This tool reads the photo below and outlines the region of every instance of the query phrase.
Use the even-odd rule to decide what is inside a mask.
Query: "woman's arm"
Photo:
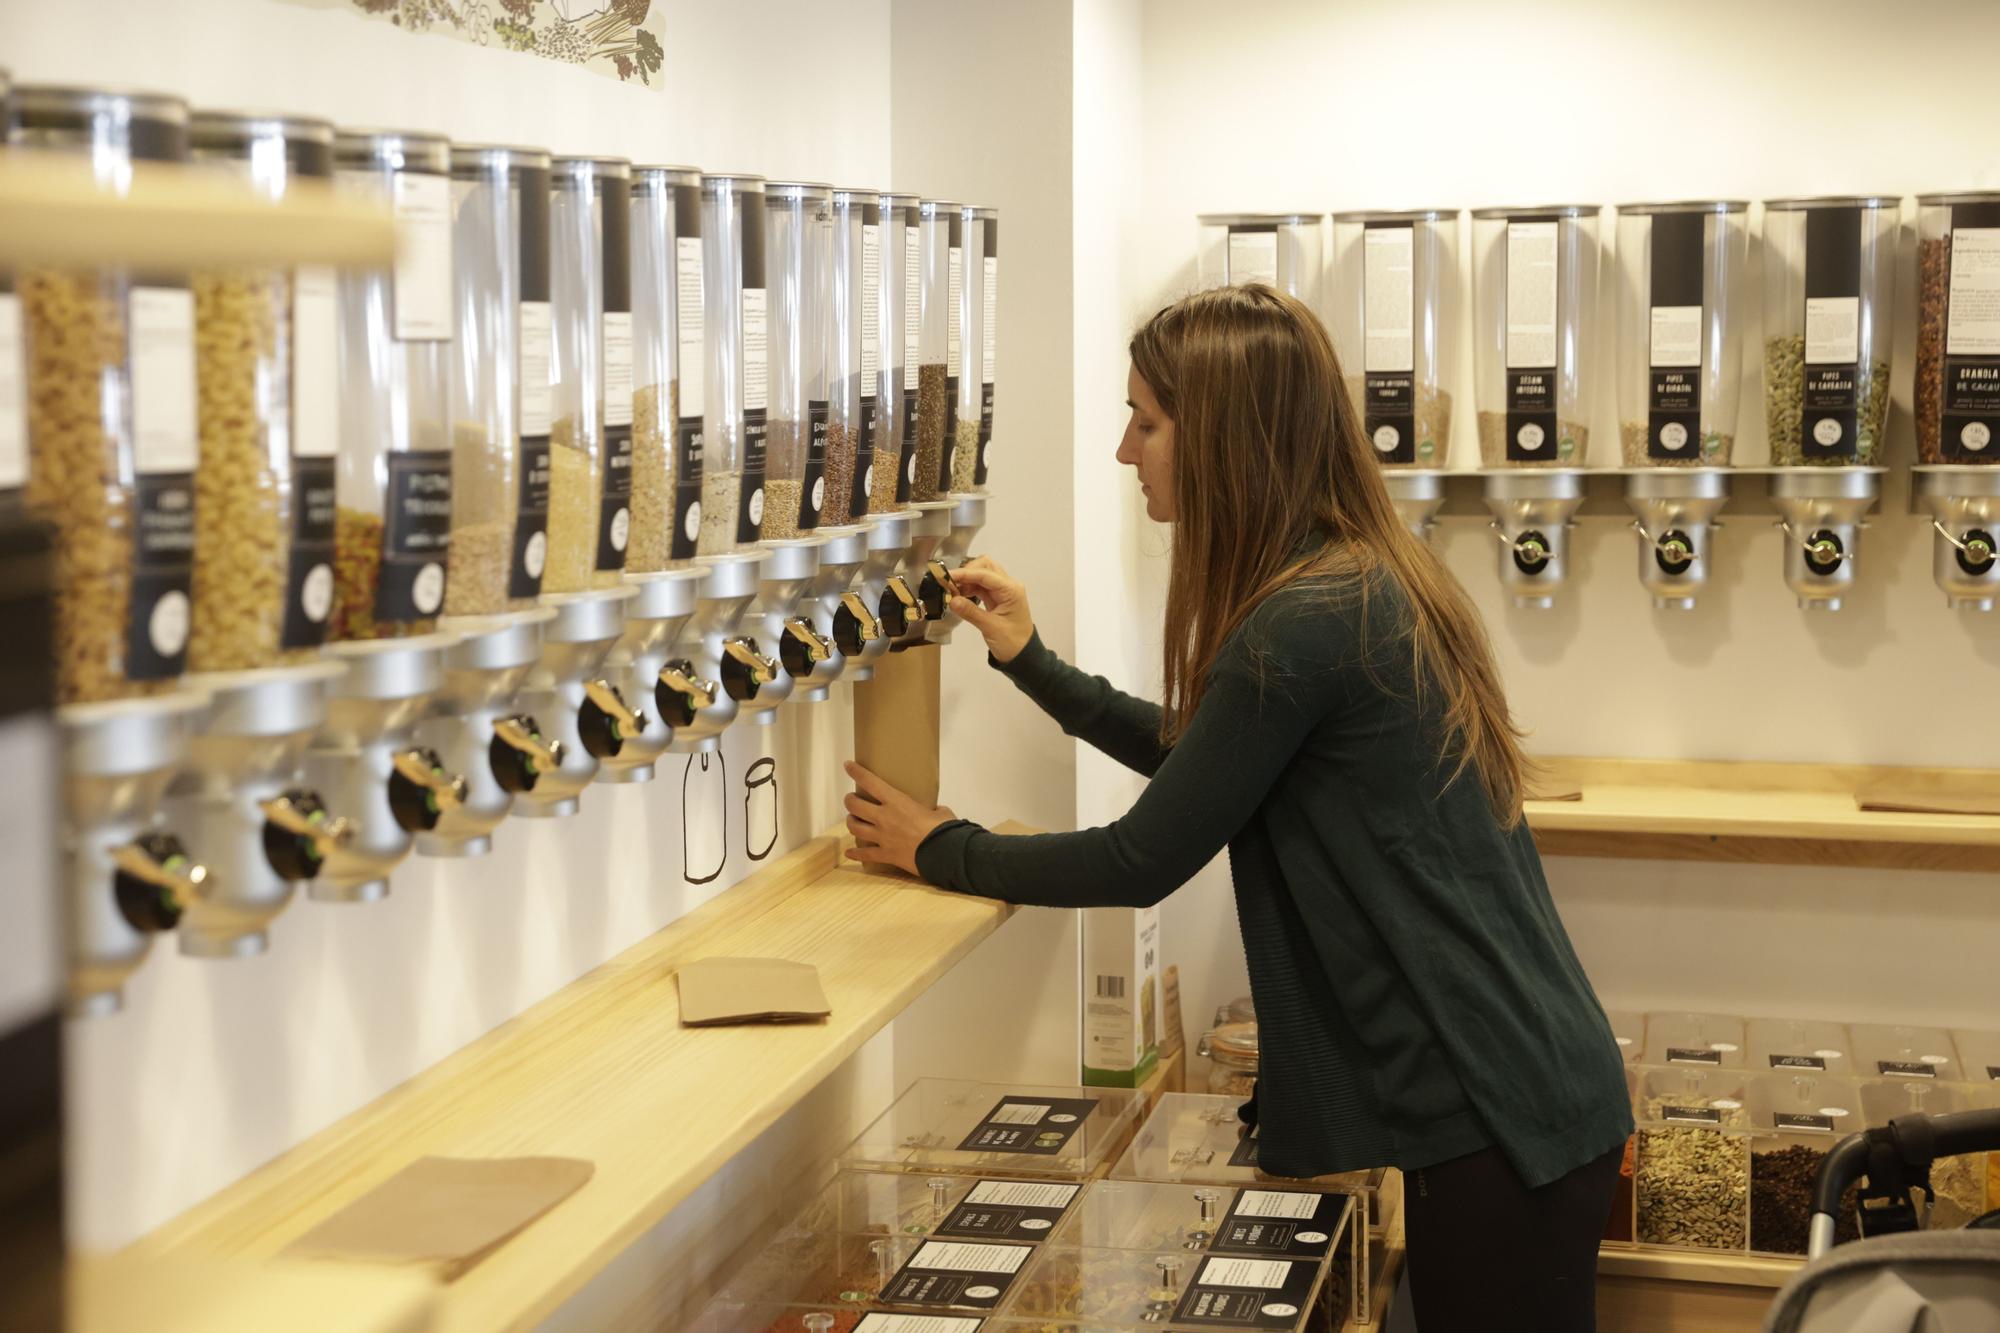
[[[1067,735],[1084,741],[1118,762],[1150,778],[1158,772],[1169,750],[1160,741],[1161,706],[1120,691],[1104,678],[1088,674],[1067,663],[1046,646],[1037,633],[1012,661],[1003,663],[992,657],[988,660],[1057,723]]]

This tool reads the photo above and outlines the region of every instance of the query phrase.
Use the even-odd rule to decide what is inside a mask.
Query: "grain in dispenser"
[[[953,256],[957,254],[962,282],[962,256],[958,204],[928,199],[921,204],[915,439],[915,451],[905,465],[911,472],[911,499],[918,504],[939,502],[948,487],[950,472],[946,450],[955,431],[956,386],[952,381],[954,352],[958,337],[954,320]]]
[[[1294,295],[1318,312],[1322,298],[1324,255],[1323,215],[1299,213],[1213,213],[1198,216],[1197,284],[1203,289],[1258,282]]]
[[[1918,449],[1913,489],[1934,522],[1933,577],[1954,609],[1990,612],[2000,598],[2000,358],[2000,320],[1993,313],[2000,300],[2000,192],[1920,195],[1918,223],[1918,335],[1914,409]]]
[[[1455,210],[1431,209],[1393,212],[1367,211],[1334,213],[1334,261],[1329,294],[1329,323],[1346,377],[1348,391],[1379,462],[1388,467],[1442,468],[1448,458],[1458,331],[1457,252],[1458,217]]]
[[[831,292],[834,234],[830,187],[813,183],[769,182],[764,193],[765,258],[770,267],[768,427],[765,494],[760,536],[767,542],[793,539],[817,530],[826,506],[829,409],[828,353],[832,332]]]
[[[955,417],[948,491],[955,495],[974,493],[981,451],[984,388],[987,384],[984,363],[987,340],[983,315],[985,288],[983,269],[987,210],[968,205],[959,208],[957,222],[960,233],[960,267],[959,296],[953,311],[958,353],[955,371],[949,375],[955,385],[953,412]]]
[[[901,510],[909,505],[914,473],[907,460],[914,458],[921,357],[921,199],[913,194],[884,193],[880,198],[883,222],[879,321],[883,403],[882,416],[883,430],[877,440],[870,511],[879,515]]]
[[[1480,209],[1473,212],[1476,301],[1475,363],[1481,467],[1531,467],[1584,467],[1587,461],[1599,274],[1599,210],[1594,204]]]
[[[830,285],[831,330],[827,344],[829,416],[826,456],[827,498],[821,521],[826,527],[842,527],[867,517],[872,487],[870,474],[882,422],[880,312],[883,226],[878,192],[840,188],[831,195],[832,235]]]
[[[688,167],[642,166],[633,168],[631,241],[634,357],[634,428],[631,532],[626,564],[628,575],[689,567],[698,550],[703,463],[705,331],[699,172]]]

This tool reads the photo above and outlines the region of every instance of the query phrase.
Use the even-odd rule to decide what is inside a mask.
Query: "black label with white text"
[[[192,473],[140,473],[134,492],[135,519],[126,669],[124,674],[133,681],[173,677],[183,671],[190,624],[190,600],[194,536],[194,490]]]
[[[797,517],[797,527],[802,533],[818,528],[825,501],[825,470],[829,423],[829,403],[824,400],[813,400],[808,403],[808,429],[807,454]]]
[[[1845,207],[1809,209],[1806,216],[1805,337],[1799,448],[1808,460],[1853,459],[1858,451],[1859,302],[1861,285],[1862,209]]]
[[[934,1235],[994,1240],[1040,1241],[1048,1237],[1072,1204],[1082,1186],[1050,1182],[1025,1182],[980,1180],[934,1231]]]
[[[1722,1062],[1722,1053],[1711,1048],[1696,1047],[1692,1048],[1683,1048],[1669,1047],[1666,1053],[1668,1064],[1698,1064],[1720,1066]]]
[[[1937,1078],[1937,1071],[1934,1065],[1921,1061],[1877,1061],[1878,1071],[1882,1076],[1907,1077],[1933,1079]]]
[[[1310,1303],[1319,1264],[1276,1259],[1209,1256],[1201,1259],[1193,1282],[1188,1287],[1172,1317],[1175,1324],[1211,1328],[1264,1329],[1293,1329]]]
[[[1712,1107],[1689,1107],[1666,1105],[1660,1109],[1660,1118],[1664,1121],[1720,1126],[1722,1117],[1721,1109]]]
[[[910,501],[914,485],[917,455],[916,442],[917,438],[918,394],[905,390],[903,394],[902,429],[902,449],[895,497],[900,506]]]
[[[1417,458],[1414,404],[1414,375],[1408,372],[1370,372],[1364,378],[1364,410],[1365,428],[1376,450],[1378,462],[1399,464],[1415,462]]]
[[[1317,1259],[1325,1257],[1338,1234],[1351,1203],[1348,1195],[1299,1191],[1243,1189],[1238,1194],[1210,1246],[1211,1253]]]
[[[957,1309],[994,1310],[1034,1251],[1030,1246],[935,1241],[923,1243],[880,1292],[882,1301],[903,1305]]]
[[[1095,1099],[1038,1098],[1009,1095],[1001,1100],[959,1145],[959,1151],[1023,1153],[1037,1155],[1059,1155],[1097,1107]]]
[[[293,542],[288,571],[286,608],[280,646],[289,649],[318,646],[324,642],[333,598],[336,500],[335,461],[332,457],[294,457]]]
[[[520,438],[520,461],[519,507],[514,536],[514,553],[509,582],[509,597],[530,598],[539,595],[546,558],[547,543],[546,532],[550,503],[552,467],[550,438],[546,435]]]
[[[1774,1113],[1773,1122],[1774,1129],[1805,1132],[1832,1133],[1834,1126],[1833,1117],[1821,1114],[1789,1113]]]
[[[1651,218],[1648,459],[1679,461],[1699,458],[1702,444],[1700,426],[1704,320],[1703,297],[1704,236],[1706,213],[1662,213]]]
[[[382,558],[374,619],[387,623],[405,622],[437,615],[444,599],[451,507],[451,461],[448,453],[408,451],[388,454]]]
[[[678,562],[695,556],[700,530],[699,505],[703,483],[704,427],[703,418],[683,418],[676,427],[676,487],[671,552],[671,557]]]
[[[1773,1054],[1768,1057],[1770,1067],[1774,1069],[1791,1069],[1824,1072],[1826,1068],[1826,1059],[1813,1055],[1785,1055]]]
[[[881,412],[881,397],[871,396],[861,400],[858,415],[858,427],[855,445],[855,460],[849,504],[851,518],[858,519],[868,514],[871,505],[873,468],[875,464],[875,444]]]
[[[1227,1164],[1232,1167],[1240,1167],[1255,1168],[1258,1163],[1258,1128],[1252,1125],[1239,1138]]]
[[[1990,463],[2000,457],[2000,201],[1953,205],[1951,215],[1945,320],[1940,439],[1941,456],[1945,462]]]

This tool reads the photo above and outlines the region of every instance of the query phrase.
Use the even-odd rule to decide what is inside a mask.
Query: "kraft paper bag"
[[[786,960],[744,958],[710,958],[689,963],[680,969],[678,977],[683,1026],[811,1020],[825,1017],[831,1011],[815,966]]]
[[[942,651],[931,645],[888,654],[877,663],[873,679],[854,686],[855,762],[927,806],[938,804],[941,719],[939,665]],[[862,868],[875,873],[901,874],[892,867],[870,865]]]
[[[2000,792],[1984,793],[1938,793],[1884,782],[1865,789],[1856,796],[1860,810],[1871,812],[1990,816],[2000,816]]]
[[[588,1160],[548,1157],[463,1159],[429,1156],[416,1160],[288,1246],[284,1255],[300,1258],[350,1260],[431,1267],[445,1283],[456,1279],[589,1181],[595,1168]]]

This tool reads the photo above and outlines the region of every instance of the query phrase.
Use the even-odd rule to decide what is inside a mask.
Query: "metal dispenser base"
[[[387,896],[389,872],[409,854],[415,837],[398,816],[391,797],[398,756],[414,747],[414,730],[443,681],[442,654],[455,640],[443,633],[405,639],[350,641],[327,645],[326,652],[346,669],[328,685],[327,720],[306,754],[306,777],[328,806],[354,822],[352,836],[327,857],[320,874],[307,889],[315,901],[360,903]]]
[[[972,543],[987,521],[987,496],[973,494],[953,495],[949,532],[938,548],[933,558],[944,561],[948,568],[961,564],[969,556]],[[927,636],[931,642],[946,643],[950,641],[954,630],[962,623],[962,618],[951,612],[947,604],[943,615],[927,627]]]
[[[122,985],[146,958],[153,936],[171,921],[135,919],[122,908],[117,890],[120,852],[156,828],[155,812],[187,749],[193,716],[208,701],[199,691],[185,691],[165,696],[63,707],[57,711],[64,751],[63,784],[67,935],[69,959],[66,1008],[73,1017],[113,1014],[122,1006]]]
[[[1394,506],[1404,526],[1421,539],[1428,541],[1435,524],[1435,516],[1445,500],[1445,472],[1433,469],[1384,469],[1383,473]]]
[[[808,594],[818,575],[824,539],[816,535],[764,543],[755,612],[759,650],[781,664],[775,679],[758,691],[754,699],[741,701],[741,713],[758,726],[775,722],[775,710],[788,699],[822,703],[828,692],[812,683],[820,668],[832,657],[830,649],[811,624]]]
[[[861,571],[857,591],[865,607],[876,619],[880,634],[866,645],[858,663],[851,664],[847,673],[849,681],[862,682],[873,678],[875,664],[890,650],[889,607],[906,605],[889,587],[909,557],[915,521],[915,511],[905,509],[872,516],[867,527],[867,553]],[[909,595],[909,604],[915,604],[915,588],[905,582],[902,587]]]
[[[1934,579],[1954,610],[1992,612],[2000,598],[2000,465],[1972,466],[1920,466],[1913,469],[1914,499],[1933,520]]]
[[[1634,529],[1639,536],[1639,575],[1641,583],[1652,593],[1656,610],[1691,610],[1708,580],[1715,520],[1730,498],[1730,473],[1723,469],[1659,469],[1635,470],[1626,474],[1626,499],[1635,516]]]
[[[926,642],[932,621],[941,617],[944,611],[941,592],[934,587],[926,598],[925,579],[932,561],[936,559],[950,535],[954,501],[948,499],[918,504],[909,547],[901,572],[906,585],[921,598],[922,618],[910,624],[900,641],[910,645]]]
[[[1785,577],[1803,610],[1837,611],[1855,581],[1854,562],[1864,518],[1879,500],[1882,468],[1789,468],[1776,471],[1771,478],[1770,495],[1781,516],[1780,524],[1785,532]]]
[[[518,693],[539,656],[542,627],[556,615],[552,608],[537,608],[493,616],[445,618],[439,628],[460,637],[443,655],[443,687],[434,698],[431,713],[416,726],[417,740],[440,755],[448,771],[463,775],[468,788],[462,804],[441,814],[436,828],[416,834],[416,850],[427,857],[469,857],[486,855],[491,849],[491,835],[513,807],[515,798],[496,771],[496,728],[502,719],[516,715]]]
[[[1555,593],[1568,576],[1571,519],[1584,500],[1584,479],[1581,471],[1512,469],[1483,471],[1485,500],[1501,540],[1499,563],[1501,579],[1518,608],[1547,609],[1554,607]]]
[[[824,542],[819,553],[819,567],[806,592],[804,611],[817,634],[832,648],[827,657],[816,665],[810,676],[798,683],[799,699],[818,702],[828,699],[831,685],[859,664],[872,639],[882,637],[876,612],[855,596],[850,606],[846,601],[868,554],[869,530],[859,525],[820,530]],[[856,609],[866,612],[865,620],[853,614]]]
[[[736,720],[741,705],[724,686],[723,664],[728,655],[728,645],[741,638],[741,622],[757,593],[761,554],[753,549],[726,556],[701,558],[695,563],[702,574],[696,588],[696,608],[674,651],[676,659],[691,668],[690,677],[709,702],[675,719],[670,752],[687,754],[715,751],[721,734]],[[732,669],[732,676],[742,668],[739,662]]]
[[[340,662],[322,660],[299,666],[191,676],[185,682],[209,694],[209,704],[196,716],[188,763],[167,790],[169,820],[198,850],[209,872],[202,895],[188,907],[177,930],[181,953],[192,956],[218,958],[252,956],[268,947],[268,924],[290,903],[297,884],[313,878],[306,871],[322,856],[297,844],[314,841],[277,826],[271,803],[292,803],[294,821],[307,821],[320,800],[299,783],[305,749],[327,719],[326,690],[345,670]],[[330,850],[347,824],[320,812],[319,824]],[[273,863],[288,841],[295,842],[285,865]]]
[[[636,593],[636,588],[625,586],[611,589],[544,596],[544,603],[557,613],[543,628],[541,654],[518,698],[520,707],[539,721],[544,735],[561,742],[560,765],[541,774],[532,790],[519,794],[512,813],[525,818],[571,817],[580,807],[579,794],[599,772],[600,758],[585,741],[585,707],[593,705],[588,687],[611,684],[600,675],[603,663],[622,634],[625,605]],[[604,749],[599,737],[591,736],[591,744]]]
[[[671,649],[694,613],[701,569],[685,569],[626,576],[635,594],[625,607],[624,632],[607,659],[606,674],[618,682],[631,707],[644,715],[644,725],[637,735],[626,736],[618,752],[600,760],[599,781],[617,783],[633,783],[653,780],[657,760],[666,752],[675,734],[659,697],[662,672],[671,656]]]

